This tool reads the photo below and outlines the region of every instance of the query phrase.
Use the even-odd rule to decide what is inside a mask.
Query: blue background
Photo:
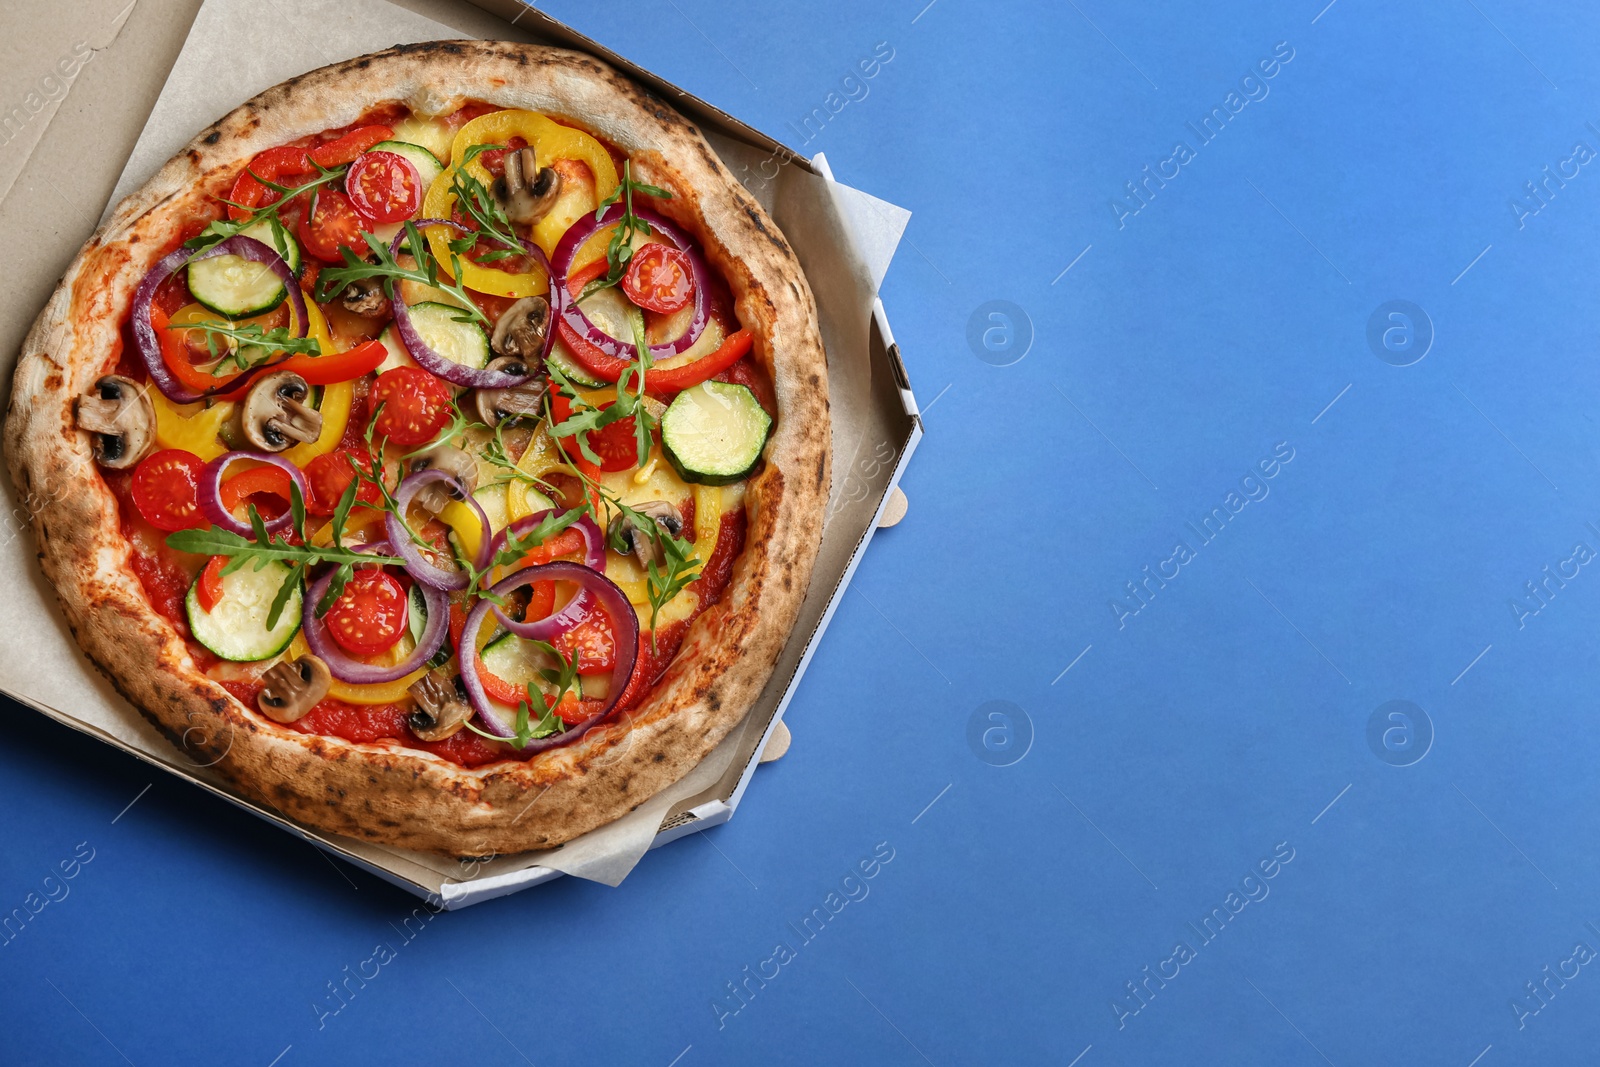
[[[570,880],[431,920],[409,943],[396,931],[415,900],[116,752],[12,707],[0,755],[0,910],[11,909],[84,840],[95,857],[0,955],[5,1062],[270,1064],[394,1062],[709,1064],[1495,1064],[1578,1062],[1600,1036],[1600,972],[1572,961],[1577,942],[1600,950],[1600,809],[1593,785],[1600,570],[1562,561],[1600,545],[1595,438],[1599,166],[1574,164],[1539,204],[1523,187],[1600,140],[1595,9],[1557,3],[1250,0],[1140,8],[1097,0],[1031,5],[956,0],[749,5],[707,0],[553,1],[551,13],[809,154],[825,150],[838,177],[916,213],[882,293],[927,417],[928,434],[904,480],[910,516],[873,543],[788,713],[794,748],[758,774],[735,821],[651,854],[619,890]],[[1294,55],[1208,145],[1188,130],[1282,41]],[[894,856],[810,943],[790,929],[883,841]],[[1293,454],[1207,545],[1189,531],[1277,447]],[[1196,154],[1135,213],[1110,206],[1181,138]],[[311,1007],[383,941],[396,955],[334,1015]],[[1111,605],[1183,539],[1194,555],[1146,604]],[[1392,336],[1400,354],[1368,343],[1368,318],[1392,299],[1422,308]],[[741,1004],[725,987],[764,964],[781,938],[797,953]],[[1194,956],[1138,1000],[1124,986],[1160,968],[1181,940]],[[807,140],[794,125],[847,87],[857,96]],[[862,91],[844,77],[882,41],[894,52]],[[1190,925],[1230,903],[1241,909],[1209,944]],[[1536,601],[1524,589],[1548,567],[1577,573]],[[1368,721],[1392,699],[1416,705],[1408,719]],[[1276,849],[1293,860],[1244,883]]]

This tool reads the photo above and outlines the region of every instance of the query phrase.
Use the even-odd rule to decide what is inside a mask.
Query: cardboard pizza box
[[[77,249],[121,196],[137,187],[201,128],[260,90],[308,69],[400,43],[463,37],[532,41],[587,51],[642,82],[696,122],[731,169],[768,208],[798,254],[816,294],[829,363],[834,445],[834,480],[811,589],[770,682],[744,721],[690,777],[620,820],[553,851],[460,862],[311,831],[233,792],[220,777],[165,740],[113,691],[77,648],[36,563],[28,506],[5,479],[8,521],[0,527],[0,574],[17,593],[0,606],[0,690],[50,717],[170,772],[420,896],[450,909],[503,895],[570,873],[616,885],[646,850],[731,818],[761,761],[782,755],[789,738],[781,717],[874,530],[903,518],[906,498],[894,488],[923,432],[918,409],[877,291],[909,215],[904,210],[837,182],[821,154],[811,160],[518,0],[280,0],[264,7],[253,0],[85,0],[69,6],[28,3],[6,13],[17,26],[0,48],[0,146],[0,229],[15,257],[13,298],[0,304],[0,374],[6,385],[27,329]]]

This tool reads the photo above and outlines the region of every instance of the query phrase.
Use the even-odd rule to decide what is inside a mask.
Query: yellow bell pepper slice
[[[452,149],[452,163],[431,185],[425,198],[422,215],[432,218],[450,218],[456,201],[452,185],[466,150],[476,144],[502,145],[519,135],[533,148],[541,167],[561,158],[584,162],[594,177],[595,199],[583,209],[592,211],[617,188],[618,182],[614,163],[605,147],[587,133],[559,124],[535,112],[511,109],[486,114],[463,125],[456,135]],[[518,275],[461,259],[462,280],[465,285],[481,292],[510,297],[540,295],[548,291],[548,280],[540,270]],[[577,216],[565,211],[553,211],[533,227],[532,238],[548,255]],[[451,261],[447,242],[454,232],[432,226],[426,236],[437,260],[446,267]],[[487,185],[493,180],[481,162],[475,159],[465,164],[466,173]]]
[[[517,469],[535,479],[540,479],[552,471],[570,472],[572,467],[547,433],[542,422],[517,463]],[[544,509],[528,500],[527,493],[530,486],[519,480],[507,484],[507,511],[510,521],[514,522]]]
[[[456,535],[460,550],[468,561],[475,559],[482,545],[482,528],[477,512],[462,501],[452,499],[438,515],[439,519],[451,528]]]
[[[202,403],[175,405],[153,387],[147,390],[155,411],[155,437],[159,447],[187,450],[207,462],[216,458],[229,450],[219,437],[220,430],[234,415],[235,403],[227,401],[219,402],[208,408]]]
[[[149,392],[155,410],[156,420],[155,436],[160,447],[182,449],[193,453],[207,462],[229,450],[218,435],[237,410],[233,401],[220,401],[208,407],[201,403],[176,405],[152,388]],[[298,445],[286,451],[285,457],[302,468],[315,456],[331,450],[342,437],[354,398],[354,389],[350,382],[325,387],[321,410],[324,416],[323,429],[317,441]],[[307,300],[308,335],[317,340],[322,352],[331,353],[334,349],[325,320],[314,301]],[[175,313],[170,321],[174,325],[226,321],[199,304],[190,304]]]
[[[694,487],[696,536],[694,543],[695,554],[702,567],[711,557],[719,540],[723,510],[721,487],[697,485]]]
[[[290,462],[303,469],[316,457],[334,450],[344,435],[352,409],[355,394],[353,382],[342,382],[324,386],[320,412],[322,416],[322,429],[316,440],[299,444],[285,451],[284,455]]]
[[[307,335],[317,341],[320,354],[332,354],[336,349],[326,319],[319,306],[313,299],[307,297],[304,301],[307,313]],[[292,302],[288,305],[291,324],[295,323],[294,307]]]
[[[425,666],[392,682],[361,685],[343,682],[336,678],[331,681],[328,695],[347,703],[372,706],[397,703],[410,698],[409,687],[426,674],[429,669]],[[303,632],[295,635],[287,654],[292,659],[311,654]],[[401,645],[409,643],[402,640]]]
[[[302,469],[313,459],[334,449],[342,438],[346,429],[354,400],[354,382],[343,382],[325,386],[319,410],[323,416],[322,429],[317,440],[296,445],[284,452],[284,457]],[[307,298],[305,302],[307,314],[307,335],[316,340],[323,355],[332,355],[336,350],[325,317],[314,300]],[[294,319],[292,304],[289,316]]]
[[[693,543],[693,551],[701,570],[714,552],[720,535],[722,512],[722,499],[720,487],[696,485],[694,489],[695,509],[695,537]],[[632,604],[649,604],[649,579],[634,577],[643,570],[630,557],[624,557],[608,552],[606,574],[623,592]]]
[[[354,534],[368,526],[382,523],[387,513],[382,509],[363,506],[352,507],[345,524],[344,537],[348,540]],[[333,524],[331,520],[311,535],[311,545],[318,547],[326,547],[332,544]]]

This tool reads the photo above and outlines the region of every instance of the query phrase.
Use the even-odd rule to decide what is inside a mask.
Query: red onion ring
[[[466,588],[471,578],[465,570],[438,567],[425,558],[412,540],[402,520],[416,494],[427,485],[442,481],[449,483],[454,495],[474,511],[482,527],[478,551],[472,565],[481,570],[486,567],[490,558],[490,523],[482,507],[460,481],[446,471],[436,468],[428,468],[408,475],[398,486],[395,496],[395,510],[385,515],[386,530],[398,556],[405,560],[406,570],[418,583],[433,589],[445,591]]]
[[[562,299],[558,314],[577,335],[597,349],[612,357],[631,361],[637,359],[635,345],[606,333],[589,320],[567,289],[567,276],[578,249],[597,231],[621,218],[625,211],[624,205],[618,202],[597,219],[592,215],[586,215],[564,232],[552,255],[552,293],[560,292]],[[695,311],[688,327],[678,338],[661,345],[653,345],[649,348],[651,359],[664,359],[683,353],[699,339],[709,320],[708,273],[698,249],[684,232],[660,215],[646,208],[635,208],[633,214],[649,224],[653,232],[664,236],[686,254],[693,278]]]
[[[525,382],[533,375],[534,367],[522,375],[467,367],[440,354],[427,345],[416,328],[408,308],[398,292],[391,292],[391,300],[396,328],[406,349],[419,366],[438,377],[457,385],[470,388],[497,389],[509,388]],[[546,335],[544,355],[548,356],[555,336],[554,315],[559,300],[549,262],[537,245],[519,236],[519,241],[528,255],[538,262],[551,280],[552,308],[552,321]],[[447,219],[423,219],[415,223],[419,227],[437,225],[447,226],[463,234],[473,232],[466,227]],[[396,255],[407,234],[403,230],[393,238],[390,248],[391,255]]]
[[[548,580],[577,582],[594,595],[611,618],[617,642],[616,660],[611,674],[609,692],[600,709],[590,717],[549,738],[532,741],[519,752],[525,755],[573,743],[591,728],[609,717],[626,689],[637,658],[639,638],[638,620],[633,608],[619,588],[602,574],[588,567],[570,562],[560,561],[527,567],[494,585],[489,591],[500,597],[534,582]],[[490,702],[477,673],[477,635],[493,603],[481,599],[468,614],[457,647],[461,679],[470,703],[488,731],[507,738],[515,736],[514,728]]]
[[[209,462],[202,471],[198,487],[198,503],[203,513],[216,526],[242,536],[252,536],[254,532],[248,521],[238,519],[222,505],[221,486],[225,469],[237,460],[250,460],[278,467],[286,472],[291,480],[299,489],[302,499],[309,499],[308,486],[303,474],[294,464],[279,455],[240,451],[230,451]],[[292,511],[286,510],[283,515],[271,520],[265,520],[265,528],[269,534],[280,532],[291,525],[293,518]]]
[[[252,377],[270,369],[268,365],[221,383],[215,389],[196,391],[183,384],[166,365],[161,353],[159,339],[149,316],[156,291],[166,279],[192,259],[199,260],[225,254],[235,255],[265,265],[284,282],[296,321],[294,337],[301,338],[307,335],[308,321],[304,299],[293,273],[274,249],[260,241],[241,235],[235,235],[198,254],[181,247],[159,260],[137,287],[132,305],[131,322],[136,348],[151,380],[164,396],[176,403],[191,403],[238,388]]]
[[[590,615],[593,598],[587,587],[581,587],[576,595],[564,606],[545,618],[527,622],[510,619],[497,604],[492,609],[498,622],[509,631],[523,638],[548,641],[580,624]],[[586,543],[584,566],[603,574],[605,561],[605,536],[593,519],[585,514],[569,527],[581,533]],[[505,547],[509,536],[516,535],[534,527],[547,516],[563,514],[559,509],[551,509],[532,514],[512,523],[495,536],[489,554],[491,560]]]
[[[352,658],[339,647],[328,632],[326,623],[315,615],[315,608],[325,594],[335,572],[331,569],[310,586],[302,602],[302,626],[306,641],[313,654],[326,662],[333,676],[344,682],[363,685],[393,682],[419,669],[430,660],[443,644],[448,632],[449,600],[443,591],[419,583],[427,610],[427,622],[414,650],[401,663],[390,666],[379,666]],[[391,546],[386,541],[354,546],[354,550],[390,554]]]

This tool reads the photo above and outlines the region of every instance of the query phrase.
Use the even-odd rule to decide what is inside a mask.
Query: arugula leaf
[[[217,362],[210,372],[214,377],[228,373],[230,363],[240,371],[248,371],[271,362],[274,353],[322,355],[319,342],[313,337],[294,337],[288,326],[278,326],[266,331],[259,323],[236,324],[219,321],[206,321],[193,323],[167,326],[169,330],[189,331],[198,330],[205,332],[207,348]],[[231,343],[219,346],[218,338]]]
[[[542,739],[565,730],[565,726],[563,721],[554,714],[553,705],[544,709],[539,721],[530,732],[531,739]],[[528,706],[524,704],[519,709],[519,715],[524,714]]]
[[[340,249],[345,266],[324,269],[320,272],[313,296],[320,302],[329,302],[351,282],[377,278],[384,281],[386,295],[393,301],[395,297],[393,286],[396,281],[411,281],[439,289],[456,297],[462,303],[456,320],[477,322],[487,327],[491,325],[487,317],[477,306],[462,283],[460,257],[452,247],[450,279],[446,280],[440,273],[440,264],[414,222],[406,221],[405,226],[408,247],[416,267],[401,266],[387,244],[371,233],[362,233],[371,254],[365,261],[347,246]]]
[[[342,563],[334,572],[327,589],[315,608],[315,614],[319,617],[327,614],[344,590],[348,582],[353,576],[353,563]]]
[[[648,462],[653,441],[652,437],[655,421],[643,403],[646,375],[652,364],[643,315],[638,308],[630,308],[629,315],[633,330],[638,365],[637,384],[632,406],[635,411],[635,429],[637,465],[643,468]],[[619,377],[618,388],[619,403],[626,388],[623,383],[627,375]],[[629,373],[635,369],[630,366]]]
[[[332,539],[335,546],[342,549],[342,537],[349,513],[358,495],[360,478],[351,479],[339,502],[336,506],[332,518]]]
[[[485,237],[501,245],[505,249],[479,257],[479,261],[505,258],[525,251],[513,232],[512,225],[490,189],[465,169],[465,165],[483,152],[499,147],[486,144],[471,145],[463,154],[460,165],[454,171],[451,187],[458,205],[475,226],[475,231],[449,242],[452,251],[464,255],[476,245],[480,237]]]
[[[307,540],[305,525],[306,513],[305,503],[298,484],[291,479],[290,484],[290,508],[292,527],[302,542]]]
[[[688,584],[698,578],[700,562],[693,554],[693,542],[671,535],[652,522],[657,531],[656,542],[662,549],[664,568],[652,560],[647,567],[648,595],[651,606],[651,632],[652,650],[656,652],[656,632],[658,612]]]
[[[269,630],[276,627],[292,593],[299,587],[305,572],[305,564],[294,566],[289,576],[279,587],[270,608],[267,620],[267,626]]]
[[[673,535],[652,518],[623,503],[620,499],[610,498],[606,500],[607,507],[616,509],[634,530],[634,536],[647,536],[658,549],[662,560],[661,564],[651,561],[647,566],[647,597],[651,607],[650,630],[653,651],[657,649],[655,634],[659,612],[691,582],[699,577],[703,562],[693,554],[694,545],[691,539]],[[624,530],[620,524],[608,537],[608,547],[621,554],[628,554],[632,549],[623,539]]]
[[[607,247],[608,270],[606,274],[589,282],[576,299],[580,303],[597,291],[617,285],[622,279],[634,252],[632,243],[635,236],[648,236],[652,231],[648,223],[633,213],[633,196],[635,192],[662,199],[672,199],[672,194],[665,189],[633,180],[631,176],[631,161],[625,161],[622,178],[617,188],[598,205],[595,215],[596,222],[603,217],[607,209],[622,200],[625,205],[624,213],[617,223]]]
[[[602,462],[587,438],[589,432],[598,430],[632,416],[638,416],[636,427],[643,421],[647,435],[654,423],[643,403],[643,375],[634,364],[624,370],[617,384],[616,401],[603,409],[592,405],[579,394],[576,388],[557,366],[548,363],[547,370],[551,379],[573,409],[571,415],[557,424],[551,418],[547,433],[556,438],[574,438],[578,448],[585,459],[598,466]],[[639,388],[630,387],[634,374],[638,376]],[[648,448],[646,448],[641,465],[648,460]]]
[[[576,654],[570,660],[551,644],[541,641],[530,641],[554,660],[557,667],[540,669],[540,676],[557,689],[553,696],[547,696],[531,683],[526,687],[527,699],[519,704],[512,724],[513,736],[508,738],[487,732],[468,721],[465,725],[474,732],[488,739],[508,743],[520,750],[533,740],[540,740],[565,731],[566,723],[555,714],[555,709],[574,688],[577,677]],[[536,722],[532,717],[532,707],[542,708]]]
[[[229,557],[229,562],[221,570],[225,576],[253,562],[257,571],[274,561],[287,564],[291,571],[279,588],[267,620],[269,627],[275,626],[291,594],[311,566],[326,563],[340,564],[340,571],[351,571],[356,563],[373,563],[403,565],[404,561],[397,557],[354,552],[337,544],[341,526],[336,516],[335,542],[333,546],[293,545],[285,538],[275,538],[267,533],[264,522],[252,504],[249,509],[253,538],[216,527],[181,530],[169,535],[165,542],[175,550],[188,553]],[[330,587],[344,588],[337,575]]]
[[[476,453],[481,459],[505,472],[485,485],[489,487],[520,482],[546,493],[553,492],[553,488],[547,483],[521,469],[511,457],[504,440],[504,433],[508,423],[503,420],[494,427],[492,437]]]
[[[508,535],[505,545],[492,560],[488,569],[512,565],[519,561],[533,549],[572,525],[585,515],[588,510],[586,506],[573,508],[561,513],[548,513],[534,526],[522,534]]]
[[[314,179],[293,187],[278,184],[251,173],[262,185],[281,194],[272,204],[259,207],[237,204],[224,198],[217,198],[222,204],[250,212],[242,220],[224,219],[214,220],[199,234],[183,243],[183,247],[193,249],[196,255],[221,242],[239,234],[264,219],[270,220],[275,244],[280,256],[287,259],[288,245],[288,234],[278,217],[282,208],[301,194],[308,193],[330,182],[343,177],[348,167],[324,168],[312,161],[318,172]],[[193,255],[188,262],[193,262]]]

